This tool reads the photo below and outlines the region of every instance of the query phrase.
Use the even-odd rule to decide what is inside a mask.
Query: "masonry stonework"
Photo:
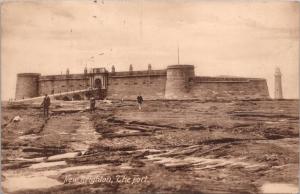
[[[71,74],[67,75],[63,75],[45,76],[40,76],[39,83],[39,96],[41,96],[45,94],[51,94],[65,92],[85,89],[89,87],[89,78],[83,74]]]
[[[17,81],[15,98],[18,99],[30,98],[35,97],[39,95],[38,91],[39,89],[39,82],[40,74],[34,73],[21,73],[17,75]]]
[[[168,99],[181,99],[190,98],[189,90],[191,89],[189,84],[189,80],[195,76],[194,70],[194,66],[192,65],[172,65],[167,67],[167,78],[165,96]]]
[[[266,80],[262,79],[247,78],[239,79],[235,78],[231,79],[227,78],[217,78],[213,77],[211,78],[207,77],[206,79],[201,78],[200,80],[197,80],[197,76],[196,79],[191,81],[192,87],[191,86],[190,96],[193,98],[204,99],[208,100],[209,99],[250,99],[269,98],[268,88],[267,85]]]
[[[124,99],[135,99],[137,95],[141,94],[142,95],[146,98],[151,99],[160,99],[164,98],[165,88],[166,76],[148,76],[146,77],[121,77],[123,78],[113,77],[111,78],[108,87],[108,97],[110,98],[119,99],[123,98]]]
[[[25,74],[18,74],[17,78],[16,99],[29,98],[40,96],[46,94],[55,94],[65,92],[97,88],[101,89],[102,97],[110,99],[136,99],[136,96],[140,94],[146,99],[223,99],[250,99],[269,98],[268,86],[265,79],[257,78],[223,77],[215,77],[195,76],[194,65],[170,65],[164,70],[153,70],[149,68],[145,71],[135,71],[131,70],[126,72],[117,72],[114,67],[112,73],[103,68],[94,68],[88,74],[86,69],[83,74],[50,75],[42,76],[38,74],[29,73]]]

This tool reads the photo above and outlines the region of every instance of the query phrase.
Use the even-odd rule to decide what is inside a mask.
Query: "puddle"
[[[79,155],[79,152],[71,152],[69,153],[62,154],[56,155],[55,155],[48,157],[48,159],[46,160],[51,161],[65,159],[70,158],[74,158]]]
[[[132,169],[134,168],[127,163],[122,163],[119,167],[118,165],[119,168],[124,169]]]
[[[150,155],[146,156],[147,159],[153,161],[154,163],[161,164],[167,167],[186,166],[184,165],[188,166],[193,167],[195,171],[206,169],[212,169],[220,167],[229,166],[233,167],[238,166],[250,169],[251,168],[256,168],[265,167],[263,166],[265,165],[246,162],[242,161],[246,158],[226,159],[219,158],[217,159],[204,158],[196,157],[174,158],[170,157],[162,157],[162,156],[158,154],[156,155]]]
[[[93,170],[91,171],[83,172],[79,173],[82,175],[89,174],[93,172],[103,172],[106,170],[107,166],[108,165],[83,165],[79,166],[74,166],[56,169],[52,170],[44,169],[40,171],[34,171],[36,172],[28,171],[22,172],[22,174],[13,172],[8,172],[4,173],[5,177],[8,179],[15,177],[23,176],[24,177],[43,177],[58,176],[64,173],[75,171],[77,173],[78,171]]]
[[[277,124],[279,122],[269,121],[264,122],[267,124]]]
[[[41,138],[41,136],[38,136],[34,134],[29,134],[31,135],[25,135],[18,137],[19,139],[24,140],[36,140]]]
[[[61,135],[71,135],[69,133],[63,132],[58,133]]]
[[[287,121],[287,119],[281,119],[278,121],[283,122]]]
[[[141,131],[136,130],[122,129],[120,130],[119,130],[116,132],[113,133],[120,134],[127,134],[138,133]]]
[[[299,192],[299,189],[297,185],[284,183],[265,183],[261,188],[262,192],[265,193],[286,193],[295,194]]]
[[[52,178],[49,177],[54,176],[58,176],[64,173],[69,172],[75,171],[78,175],[78,171],[87,170],[92,170],[85,172],[81,172],[78,176],[83,178],[88,176],[90,174],[96,173],[97,175],[102,174],[105,172],[107,165],[84,165],[80,166],[75,166],[69,167],[53,170],[45,170],[33,172],[31,171],[23,172],[22,174],[13,172],[14,171],[4,173],[4,175],[6,179],[2,184],[5,189],[10,192],[18,191],[19,190],[34,189],[38,189],[49,188],[55,186],[62,185],[63,183],[56,180]]]
[[[63,173],[74,171],[76,171],[76,173],[81,170],[81,171],[84,170],[88,170],[100,168],[102,167],[99,165],[83,165],[81,166],[75,166],[63,168],[62,169],[50,170],[41,171],[33,173],[34,176],[57,176]]]
[[[16,158],[16,160],[23,161],[38,162],[42,162],[47,159],[45,158],[47,157],[41,157],[37,158],[33,158],[31,159],[25,158]]]
[[[170,155],[180,156],[184,156],[185,154],[195,150],[199,149],[199,145],[193,145],[195,146],[191,146],[183,148],[178,149],[178,148],[170,150],[165,153],[156,154],[152,154],[145,157],[154,163],[161,164],[167,167],[187,166],[192,168],[196,171],[202,170],[205,169],[215,169],[215,168],[227,166],[232,167],[237,167],[237,166],[246,168],[251,170],[259,168],[262,168],[266,166],[262,164],[246,162],[246,158],[213,158],[195,157],[191,156],[181,157],[180,158],[176,157],[170,157]],[[158,150],[154,150],[155,152],[160,151]]]
[[[12,177],[3,182],[2,185],[7,191],[12,192],[20,190],[31,189],[36,189],[49,188],[55,186],[61,185],[62,183],[54,179],[53,179],[46,177],[27,177],[19,176],[17,177]]]
[[[28,168],[36,169],[41,168],[45,168],[49,167],[58,166],[66,165],[68,164],[64,161],[59,161],[57,162],[43,162],[35,164],[33,164]]]
[[[82,165],[84,166],[79,166],[69,167],[58,170],[59,173],[63,173],[67,172],[72,171],[86,170],[93,169],[101,167],[102,166],[96,165],[92,165],[88,166],[86,165]]]

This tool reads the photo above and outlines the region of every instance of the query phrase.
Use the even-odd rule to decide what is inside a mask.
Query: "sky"
[[[152,64],[152,69],[165,69],[168,65],[177,64],[177,50],[179,46],[180,64],[194,64],[197,76],[233,75],[234,76],[266,78],[271,98],[274,96],[274,76],[275,68],[280,67],[282,74],[283,94],[285,98],[299,98],[299,3],[294,1],[264,0],[231,0],[225,1],[217,0],[213,1],[203,0],[99,0],[62,0],[24,1],[2,2],[1,9],[1,99],[15,98],[16,74],[30,72],[39,73],[46,75],[65,73],[68,67],[71,73],[83,73],[84,67],[104,67],[110,71],[113,64],[117,71],[127,71],[131,63],[134,70],[146,70],[148,64]]]

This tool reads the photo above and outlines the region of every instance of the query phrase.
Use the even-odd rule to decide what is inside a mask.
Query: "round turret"
[[[167,67],[167,77],[165,94],[165,98],[168,99],[181,99],[188,98],[189,86],[189,79],[195,76],[194,70],[194,66],[192,65],[171,65]]]
[[[38,96],[38,85],[40,74],[36,73],[19,73],[21,74],[17,74],[16,94],[15,97],[16,99],[20,99],[36,97]]]

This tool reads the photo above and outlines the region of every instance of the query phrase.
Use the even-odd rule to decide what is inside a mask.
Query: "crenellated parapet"
[[[40,76],[39,82],[40,81],[50,81],[65,80],[75,80],[86,79],[86,75],[84,74],[70,74],[68,75],[46,75]]]
[[[137,71],[127,72],[129,71],[119,72],[109,73],[109,77],[135,77],[152,76],[166,76],[167,72],[166,70],[153,70],[149,71],[150,70],[146,71]]]

